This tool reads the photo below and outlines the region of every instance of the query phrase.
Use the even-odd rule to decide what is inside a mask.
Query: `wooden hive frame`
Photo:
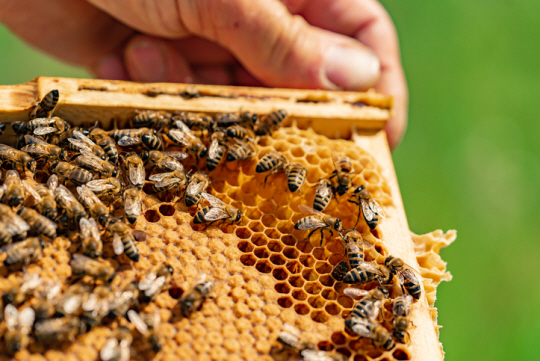
[[[392,98],[370,91],[362,93],[354,92],[334,92],[330,91],[277,89],[160,83],[149,84],[115,81],[39,77],[27,83],[19,85],[0,87],[0,122],[26,121],[35,103],[51,90],[58,89],[61,95],[61,100],[54,114],[73,122],[91,124],[98,120],[106,127],[111,127],[110,120],[115,119],[121,124],[134,115],[136,109],[178,110],[213,113],[243,110],[259,113],[266,113],[278,109],[286,109],[290,115],[285,126],[294,122],[301,129],[311,128],[316,132],[331,138],[341,138],[350,139],[369,153],[385,171],[384,175],[391,188],[393,206],[386,210],[387,218],[380,226],[385,237],[384,242],[390,254],[403,258],[411,266],[419,268],[400,193],[384,128],[392,113]],[[409,346],[413,360],[443,360],[443,353],[438,338],[438,330],[432,304],[423,292],[422,298],[413,306],[412,316],[415,327],[411,331],[411,342]],[[2,143],[9,143],[14,139],[10,126],[2,137]],[[200,93],[200,97],[191,98],[185,94],[195,88]]]

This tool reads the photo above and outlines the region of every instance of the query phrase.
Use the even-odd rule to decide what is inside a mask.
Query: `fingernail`
[[[135,80],[146,82],[161,82],[166,81],[166,60],[158,46],[148,41],[142,41],[131,44],[127,52],[128,60],[130,67],[130,73]]]
[[[380,63],[376,56],[368,49],[363,49],[358,46],[334,45],[325,54],[324,74],[327,80],[337,87],[344,90],[359,90],[366,89],[374,85],[379,76],[380,70]]]
[[[128,80],[128,76],[126,70],[122,61],[118,56],[113,55],[109,55],[102,58],[98,61],[96,66],[94,72],[97,78],[112,80]]]

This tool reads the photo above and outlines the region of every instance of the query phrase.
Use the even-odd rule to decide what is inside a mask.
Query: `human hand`
[[[4,0],[0,9],[0,21],[27,42],[65,61],[84,66],[101,78],[155,82],[178,82],[325,89],[364,90],[374,86],[379,92],[394,95],[395,115],[388,124],[387,132],[390,145],[395,148],[406,129],[408,94],[400,57],[397,37],[392,21],[382,6],[375,0],[213,0],[50,0],[45,3],[40,0]]]

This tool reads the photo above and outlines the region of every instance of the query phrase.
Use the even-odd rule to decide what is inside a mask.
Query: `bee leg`
[[[321,227],[320,233],[321,233],[320,246],[322,249],[324,239],[324,235],[323,230]]]
[[[310,232],[306,238],[308,241],[309,239],[313,233],[317,231],[319,229],[317,228],[314,229]]]

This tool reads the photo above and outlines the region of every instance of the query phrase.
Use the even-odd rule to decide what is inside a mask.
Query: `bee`
[[[400,284],[404,294],[405,294],[405,289],[414,299],[418,300],[421,296],[422,292],[420,283],[415,273],[419,273],[408,265],[400,258],[389,256],[385,260],[385,265],[389,270],[391,275],[397,275],[398,280]]]
[[[82,310],[82,305],[86,300],[90,294],[90,288],[87,284],[78,282],[68,287],[66,291],[58,301],[56,308],[57,313],[64,316],[77,316],[81,314]]]
[[[97,157],[94,153],[88,153],[84,150],[80,155],[75,158],[74,162],[79,166],[93,172],[99,173],[103,177],[115,177],[117,174],[117,170],[116,166],[109,162],[101,159]]]
[[[354,316],[345,320],[345,326],[353,332],[363,337],[371,339],[375,347],[382,348],[386,350],[390,350],[394,348],[395,344],[391,334],[384,327],[378,323],[372,320],[364,318],[359,318]]]
[[[157,265],[148,273],[142,278],[138,284],[139,291],[142,291],[142,297],[144,302],[149,302],[155,299],[155,297],[161,293],[165,284],[169,283],[172,275],[174,271],[172,267],[166,263],[162,263]]]
[[[20,312],[13,305],[9,304],[5,307],[4,316],[6,323],[7,331],[4,336],[5,348],[10,355],[13,355],[22,349],[25,349],[28,345],[30,340],[29,337],[35,318],[35,314],[32,308],[28,307]]]
[[[363,318],[372,320],[377,322],[383,301],[386,297],[388,292],[381,287],[380,288],[376,288],[370,291],[361,290],[353,288],[348,288],[344,290],[344,294],[356,298],[360,295],[365,295],[365,297],[356,303],[353,308],[351,313],[351,317]]]
[[[334,190],[331,181],[326,179],[321,179],[318,184],[313,203],[313,208],[318,211],[322,212],[327,207],[331,200]]]
[[[307,173],[307,169],[299,164],[289,164],[286,168],[286,175],[289,191],[294,192],[300,189],[305,181]]]
[[[116,165],[118,161],[119,153],[118,149],[117,149],[115,141],[107,134],[107,132],[100,128],[95,128],[90,132],[89,137],[92,140],[98,145],[103,148],[109,160],[112,164]]]
[[[68,138],[70,138],[79,139],[73,133],[78,132],[87,137],[89,136],[90,132],[89,130],[78,127],[73,127],[60,134],[58,138],[58,143],[63,146],[65,146],[69,144]]]
[[[160,135],[155,133],[155,131],[153,132],[148,132],[141,135],[141,138],[142,144],[146,149],[153,150],[163,151],[165,147]]]
[[[140,189],[132,187],[125,190],[123,195],[124,205],[124,212],[129,223],[133,224],[137,221],[137,217],[140,216],[142,208]]]
[[[110,282],[114,279],[115,275],[115,270],[109,265],[104,263],[85,256],[80,254],[73,254],[70,264],[72,268],[72,274],[76,277],[82,277],[87,275],[99,280]]]
[[[23,173],[27,170],[35,174],[36,166],[36,161],[26,152],[15,149],[4,144],[0,144],[0,162],[8,162],[12,164],[15,168]]]
[[[311,230],[307,237],[308,240],[313,233],[320,229],[321,237],[320,243],[322,248],[324,237],[323,231],[326,230],[330,231],[332,236],[335,229],[339,233],[342,229],[342,224],[341,219],[330,216],[315,210],[308,206],[302,204],[298,206],[301,211],[309,216],[303,218],[298,221],[295,225],[295,229],[302,230]]]
[[[49,92],[42,98],[40,102],[38,102],[33,110],[30,114],[30,119],[39,118],[50,117],[57,105],[59,100],[59,90],[55,89]]]
[[[362,236],[359,232],[354,229],[347,231],[342,239],[344,240],[346,247],[346,251],[348,258],[349,264],[352,269],[358,268],[364,260],[364,247],[373,248],[372,244],[364,240]]]
[[[73,342],[76,336],[85,332],[86,328],[85,324],[77,317],[70,316],[68,317],[56,318],[48,319],[40,321],[35,324],[35,331],[34,333],[36,340],[48,345],[51,344],[56,344],[68,341]]]
[[[281,345],[281,349],[272,348],[271,353],[272,357],[277,360],[281,361],[294,360],[298,360],[301,353],[306,350],[315,350],[315,345],[301,340],[301,336],[299,330],[293,326],[287,323],[283,324],[283,330],[278,334],[277,342]]]
[[[6,304],[11,304],[15,306],[19,306],[25,302],[29,296],[33,295],[42,282],[43,281],[39,275],[34,273],[32,274],[24,272],[23,277],[15,277],[13,280],[10,276],[6,279],[9,281],[7,289],[3,289],[1,303]]]
[[[342,261],[335,266],[331,274],[333,278],[337,281],[343,281],[345,277],[349,270],[349,269],[348,265],[346,261]]]
[[[34,135],[41,136],[52,134],[58,135],[61,134],[70,128],[70,124],[58,117],[52,117],[50,118],[36,118],[32,120],[25,124],[25,129],[26,133],[33,133]]]
[[[131,352],[130,350],[133,339],[129,328],[121,326],[117,328],[114,332],[113,337],[108,338],[104,345],[100,351],[100,357],[102,361],[129,361],[131,358]]]
[[[385,273],[382,268],[375,264],[367,262],[361,261],[357,261],[359,265],[355,268],[353,268],[348,272],[343,280],[345,283],[352,284],[362,284],[370,282],[374,280],[379,280],[380,283],[385,277]]]
[[[135,310],[130,310],[126,313],[131,323],[133,323],[135,327],[145,338],[149,344],[153,352],[156,353],[160,351],[162,347],[157,332],[158,326],[159,328],[160,318],[158,313],[154,313],[153,315],[139,315]]]
[[[10,244],[12,240],[26,239],[27,232],[30,228],[30,226],[8,206],[0,203],[0,222],[1,226],[0,230],[0,243],[6,244]]]
[[[226,160],[228,162],[238,161],[239,162],[253,158],[256,154],[256,150],[255,145],[251,142],[245,142],[241,140],[236,139],[235,143],[229,147]]]
[[[127,180],[130,185],[135,187],[142,188],[144,184],[145,178],[145,171],[143,162],[139,156],[131,152],[125,159],[124,164],[127,174]]]
[[[207,153],[207,149],[204,145],[200,138],[196,137],[186,124],[182,122],[177,120],[175,124],[177,128],[170,129],[167,134],[169,139],[173,142],[185,148],[196,157],[197,161],[201,158],[205,157]]]
[[[231,205],[226,204],[219,199],[207,193],[202,192],[202,197],[206,199],[210,204],[210,206],[205,207],[198,211],[195,216],[193,221],[195,225],[196,224],[208,223],[208,226],[217,221],[222,220],[224,222],[228,221],[232,224],[238,222],[242,219],[242,212]]]
[[[176,171],[172,172],[155,174],[149,177],[149,180],[155,182],[152,188],[154,193],[162,193],[170,190],[176,188],[182,187],[186,185],[188,181],[186,174],[182,171]]]
[[[37,292],[37,301],[32,307],[35,313],[35,319],[40,320],[46,319],[51,317],[55,314],[56,310],[56,305],[61,292],[61,283],[49,281],[45,281],[45,282],[41,284],[40,288]]]
[[[219,113],[215,115],[215,119],[214,126],[221,127],[226,127],[232,124],[239,123],[243,122],[243,119],[236,113]]]
[[[93,154],[97,157],[104,161],[108,158],[106,153],[104,149],[78,130],[74,130],[71,134],[71,137],[66,139],[69,143],[68,150],[74,151],[82,153]]]
[[[226,133],[229,138],[233,138],[245,140],[250,140],[254,138],[255,136],[252,130],[241,126],[237,124],[234,124],[225,129],[227,133]]]
[[[0,123],[0,135],[2,135],[5,131],[7,127],[8,126],[4,123]]]
[[[191,129],[197,129],[203,131],[209,131],[213,128],[214,124],[214,120],[209,115],[202,113],[181,112],[172,117],[173,122],[177,121],[181,121],[185,124]]]
[[[274,130],[277,129],[288,116],[288,112],[285,110],[278,110],[270,113],[262,117],[255,122],[254,127],[255,134],[260,136],[272,134],[270,133]]]
[[[34,156],[37,158],[41,158],[43,157],[49,160],[61,160],[66,161],[68,160],[68,156],[66,151],[56,145],[52,145],[40,139],[30,135],[25,135],[24,137],[26,144],[21,150]]]
[[[125,253],[128,258],[135,262],[138,262],[140,257],[131,228],[125,223],[115,219],[115,222],[111,222],[107,228],[107,230],[113,237],[113,246],[115,254],[119,255]]]
[[[346,361],[348,358],[344,355],[336,353],[332,354],[329,352],[320,350],[312,349],[305,349],[300,352],[303,361]]]
[[[348,201],[358,205],[362,210],[362,214],[364,219],[370,228],[371,229],[375,229],[379,222],[380,218],[384,218],[385,216],[383,209],[380,206],[373,198],[367,189],[362,185],[354,189],[354,196],[356,199],[356,201]]]
[[[202,196],[202,192],[209,186],[210,182],[208,175],[205,172],[199,171],[192,176],[190,181],[186,189],[186,196],[185,200],[186,206],[190,207],[198,204]]]
[[[103,246],[98,226],[94,218],[89,219],[85,218],[81,218],[79,222],[80,226],[80,233],[82,249],[83,255],[94,258],[101,256]]]
[[[110,178],[94,180],[87,183],[84,185],[87,187],[99,197],[111,195],[116,195],[120,193],[122,189],[122,184],[118,179],[113,177],[108,177]]]
[[[136,283],[132,282],[116,292],[109,306],[111,313],[117,317],[124,317],[129,308],[136,302],[139,296],[139,290]]]
[[[394,300],[393,305],[392,311],[394,318],[392,322],[393,332],[394,339],[402,343],[408,343],[410,337],[407,331],[411,322],[409,317],[410,315],[410,309],[412,301],[412,295],[408,295],[406,296],[399,296]]]
[[[5,190],[5,192],[2,200],[6,202],[10,207],[16,207],[20,205],[24,202],[25,194],[25,189],[21,180],[19,173],[15,170],[7,170],[3,186]]]
[[[37,184],[32,188],[29,183],[23,180],[23,185],[29,193],[33,196],[37,203],[36,203],[35,207],[42,215],[54,221],[57,217],[57,205],[55,200],[54,193],[58,185],[58,177],[53,173],[49,178],[46,184]]]
[[[65,180],[69,180],[76,185],[81,185],[89,182],[95,179],[94,178],[93,174],[87,170],[83,169],[79,167],[66,162],[61,161],[57,161],[51,165],[51,172],[57,175]]]
[[[109,305],[112,300],[113,295],[114,296],[110,285],[98,285],[93,291],[84,302],[82,305],[83,313],[81,318],[85,323],[91,327],[94,327],[100,324],[103,319],[109,312]]]
[[[66,187],[62,185],[58,185],[55,191],[55,199],[58,206],[64,210],[67,220],[72,222],[72,224],[75,222],[79,222],[81,218],[86,217],[87,213],[81,203],[79,203],[73,194]]]
[[[333,152],[333,158],[335,169],[329,179],[335,178],[337,185],[335,189],[338,195],[342,196],[347,192],[352,185],[352,179],[354,176],[354,172],[352,164],[350,158],[346,156],[339,157]]]
[[[104,227],[106,227],[109,221],[110,216],[109,213],[109,207],[105,206],[93,191],[88,187],[83,185],[76,188],[79,196],[79,200],[85,207],[89,212],[90,217],[95,219]]]
[[[227,138],[225,132],[222,130],[215,130],[211,137],[211,142],[209,147],[208,156],[206,160],[206,164],[209,171],[213,171],[220,163],[224,155],[227,150]]]
[[[136,115],[130,120],[130,124],[132,128],[137,128],[150,127],[160,129],[170,126],[172,114],[168,112],[164,111],[144,110],[138,110]]]
[[[287,165],[287,160],[284,156],[280,154],[275,151],[273,151],[266,154],[261,158],[257,164],[256,169],[256,173],[263,173],[269,171],[273,171],[267,175],[264,182],[266,183],[267,179],[270,175],[274,174],[279,171],[286,169]]]
[[[144,149],[141,155],[141,159],[149,164],[150,166],[158,168],[165,172],[184,171],[184,167],[179,161],[184,159],[188,156],[186,152],[171,151],[163,152],[155,150],[148,151]]]
[[[205,281],[203,280],[195,285],[195,286],[184,294],[182,296],[179,301],[179,305],[181,313],[184,317],[188,317],[194,312],[200,308],[203,302],[207,299],[214,288],[214,281]]]
[[[50,219],[45,216],[40,214],[32,208],[23,207],[18,210],[17,214],[28,224],[31,229],[40,234],[52,239],[56,238],[56,234],[57,224]]]

